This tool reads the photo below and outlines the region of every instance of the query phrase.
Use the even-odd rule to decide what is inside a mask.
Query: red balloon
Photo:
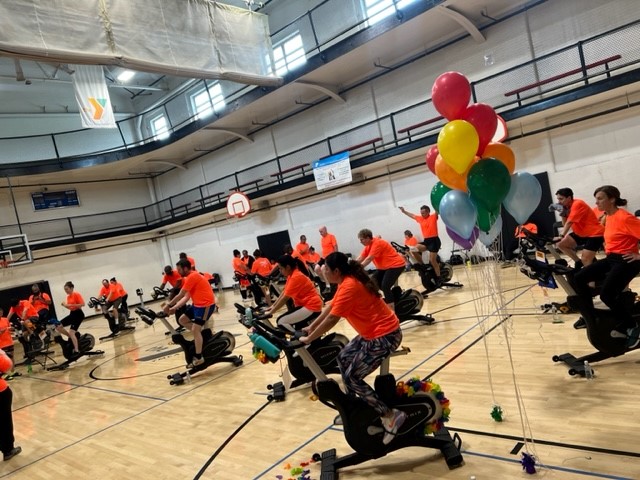
[[[429,149],[426,154],[426,164],[428,168],[432,173],[436,174],[435,168],[435,164],[437,156],[439,155],[439,151],[437,147],[437,145],[432,145]]]
[[[458,72],[445,72],[438,77],[435,81],[432,88],[432,101],[435,108],[441,115],[450,120],[460,119],[470,100],[471,96],[471,90],[469,82],[465,76]]]
[[[479,141],[479,146],[477,151],[477,155],[481,155],[495,134],[498,122],[496,113],[492,107],[483,103],[475,103],[466,108],[462,115],[461,119],[465,120],[473,125],[478,133]]]

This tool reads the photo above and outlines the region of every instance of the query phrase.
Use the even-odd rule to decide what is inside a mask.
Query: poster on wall
[[[315,181],[317,189],[321,190],[352,182],[352,175],[348,151],[319,159],[312,164]]]

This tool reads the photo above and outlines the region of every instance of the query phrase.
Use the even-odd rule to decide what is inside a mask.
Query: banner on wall
[[[317,189],[321,190],[352,182],[352,175],[348,151],[319,159],[312,164],[315,181]]]
[[[72,78],[76,100],[78,104],[82,122],[82,126],[86,128],[116,128],[116,124],[104,75],[102,66],[82,65],[69,65],[74,71]]]

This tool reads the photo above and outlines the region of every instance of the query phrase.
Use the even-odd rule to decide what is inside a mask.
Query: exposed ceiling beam
[[[434,10],[447,16],[456,22],[464,28],[472,37],[477,43],[483,43],[486,39],[484,36],[473,23],[473,22],[466,17],[460,13],[447,6],[439,5]]]
[[[331,85],[323,84],[301,80],[296,80],[295,83],[304,86],[317,90],[333,99],[339,103],[346,103],[346,101],[343,97],[339,95],[337,87]]]
[[[23,75],[21,80],[18,77],[18,72],[16,72],[16,79],[12,76],[4,75],[0,75],[0,80],[2,80],[23,81],[27,80],[33,83],[34,82],[52,83],[65,84],[72,84],[72,80],[63,80],[51,78],[36,78],[30,77],[26,80]],[[167,91],[167,88],[160,87],[156,87],[141,85],[133,85],[114,83],[107,83],[107,86],[111,88],[118,88],[146,90],[157,91]]]

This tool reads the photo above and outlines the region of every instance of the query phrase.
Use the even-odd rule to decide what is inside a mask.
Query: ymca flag
[[[82,126],[86,128],[116,128],[115,120],[104,75],[102,66],[82,65],[68,65],[75,72],[70,76],[72,77],[76,100],[78,104],[81,117]]]

